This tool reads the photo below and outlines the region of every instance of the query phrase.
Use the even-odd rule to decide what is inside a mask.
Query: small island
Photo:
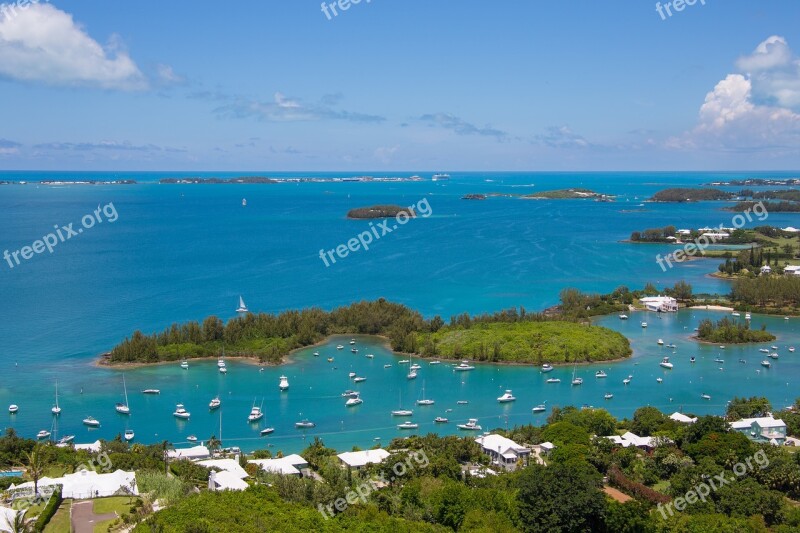
[[[713,188],[671,188],[657,192],[649,201],[654,202],[677,203],[681,203],[703,201],[731,200],[737,196],[733,193]]]
[[[411,208],[397,205],[377,205],[375,206],[358,208],[350,210],[347,214],[347,219],[379,219],[395,217],[402,213],[404,213],[410,217],[415,217],[416,215],[415,211]]]
[[[571,188],[569,189],[552,190],[546,191],[542,191],[520,196],[525,199],[611,199],[613,196],[598,193],[589,189],[581,188]]]
[[[800,178],[794,178],[778,179],[774,178],[770,179],[758,178],[750,178],[743,180],[737,180],[714,182],[708,183],[703,185],[715,187],[724,186],[796,186],[800,185]]]
[[[721,343],[730,344],[738,344],[767,342],[775,340],[775,336],[765,330],[763,326],[761,330],[751,330],[748,322],[738,322],[731,320],[727,316],[715,323],[708,319],[705,319],[700,322],[696,338],[700,341],[717,344]]]
[[[464,196],[463,195],[462,199],[467,200],[486,200],[487,196],[484,194],[468,194]]]

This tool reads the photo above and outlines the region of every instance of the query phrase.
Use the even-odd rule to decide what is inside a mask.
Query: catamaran
[[[236,311],[236,312],[241,313],[248,313],[249,311],[241,295],[239,298],[239,306]]]
[[[289,384],[288,379],[285,375],[281,375],[280,378],[279,388],[281,391],[285,391],[289,389]]]
[[[116,411],[120,414],[129,415],[130,413],[130,409],[128,403],[127,390],[124,375],[123,376],[123,382],[125,398],[125,403],[117,403],[115,407]]]
[[[507,403],[515,401],[516,399],[513,395],[511,390],[506,390],[504,394],[496,399],[500,403]]]
[[[55,389],[55,404],[51,409],[51,413],[56,416],[60,415],[62,409],[60,407],[58,401],[58,383],[56,380]]]

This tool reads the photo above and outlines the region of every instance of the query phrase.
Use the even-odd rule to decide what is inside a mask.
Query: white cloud
[[[158,64],[156,69],[159,81],[164,85],[179,85],[185,83],[186,79],[174,72],[173,68],[171,66],[163,64]]]
[[[0,76],[27,82],[42,82],[53,85],[66,86],[87,86],[108,89],[137,90],[147,88],[147,81],[133,60],[120,48],[118,39],[113,37],[105,48],[90,37],[82,27],[74,21],[71,15],[49,4],[40,3],[17,9],[15,16],[0,19]]]
[[[428,123],[454,132],[459,135],[475,135],[493,137],[499,141],[505,140],[508,134],[504,131],[494,128],[489,125],[482,127],[477,126],[457,116],[447,113],[435,113],[433,114],[426,114],[421,116],[420,120]]]
[[[338,109],[333,105],[325,102],[330,100],[325,98],[319,104],[306,103],[298,99],[290,98],[277,91],[273,97],[273,101],[263,101],[242,97],[237,97],[234,102],[219,107],[214,110],[219,116],[231,118],[256,118],[260,120],[271,122],[293,122],[331,120],[338,120],[362,123],[378,123],[386,121],[384,117],[354,112]]]
[[[6,139],[0,138],[0,155],[15,155],[19,153],[19,149],[21,146],[21,144],[14,141],[11,141]]]
[[[794,55],[785,38],[778,36],[772,36],[758,45],[752,54],[739,58],[736,66],[750,77],[752,84],[753,97],[756,102],[790,108],[796,111],[800,111],[800,59]]]

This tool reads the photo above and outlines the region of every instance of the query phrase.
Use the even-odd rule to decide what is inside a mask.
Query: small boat
[[[345,348],[344,347],[343,345],[337,345],[337,350],[341,350]]]
[[[224,367],[219,367],[219,373],[223,374],[227,374],[228,370],[227,367],[223,366]]]
[[[690,359],[691,364],[692,363],[695,363],[696,359],[696,357],[692,356]]]
[[[659,378],[661,377],[657,378],[656,380],[658,383],[662,383],[663,382],[663,378]]]
[[[607,378],[607,373],[602,370],[600,370],[595,373],[595,377],[599,379],[603,378]]]
[[[552,365],[548,364],[543,364],[541,368],[541,372],[544,373],[550,372],[554,370],[554,368]]]
[[[313,351],[313,355],[314,357],[318,357],[320,356],[320,352],[319,351],[315,351],[314,353]]]
[[[334,362],[334,358],[333,357],[329,357],[328,359],[327,357],[327,360],[329,363]]]
[[[772,347],[771,345],[771,349],[774,351],[777,351],[779,348],[778,347],[773,345]]]
[[[737,317],[741,316],[739,312],[735,311],[733,311],[732,314],[732,316]]]
[[[359,350],[355,348],[351,348],[351,353],[358,353]]]
[[[546,411],[546,407],[543,403],[532,408],[532,412],[535,413],[545,412]]]
[[[739,359],[739,363],[744,364],[746,364],[746,360],[744,359]]]
[[[469,403],[467,400],[459,400],[458,402],[457,400],[457,405],[465,405]]]
[[[647,322],[642,322],[641,325],[642,328],[646,328],[648,327]]]
[[[670,362],[669,357],[664,357],[661,363],[660,362],[660,366],[667,369],[671,369],[675,366]]]
[[[145,394],[155,395],[160,394],[160,390],[158,389],[146,389],[142,390],[142,393]]]
[[[351,339],[349,343],[351,345],[355,345],[356,343],[355,339]]]
[[[551,383],[551,384],[555,383],[559,383],[562,381],[558,378],[550,378],[546,380],[546,383]]]
[[[789,320],[790,318],[789,316],[785,316],[784,319],[785,320]]]
[[[176,405],[176,409],[173,413],[173,416],[180,419],[189,419],[191,415],[185,408],[183,404],[180,403]]]
[[[248,423],[254,423],[260,421],[264,417],[264,413],[262,412],[261,408],[254,404],[251,409],[251,411],[248,417]]]
[[[180,365],[181,368],[188,371],[189,365],[187,361],[182,361]]]
[[[630,317],[627,316],[629,315],[623,314],[618,315],[618,316],[620,320],[626,320]]]
[[[478,431],[483,430],[481,426],[477,424],[477,419],[472,418],[466,423],[457,425],[458,429],[462,430],[473,431]]]
[[[65,445],[70,443],[74,441],[75,436],[73,435],[67,435],[58,440],[58,444],[61,445]]]
[[[429,362],[430,365],[440,365],[441,363],[442,362],[438,360],[434,360]]]
[[[394,410],[391,412],[392,416],[399,416],[397,417],[406,416],[413,416],[413,411],[411,410],[399,409],[398,410]]]
[[[793,353],[795,350],[795,348],[793,347],[789,347],[788,350],[789,352]]]
[[[514,397],[511,390],[506,390],[504,394],[496,399],[500,403],[507,403],[512,402],[516,400],[516,397]]]
[[[397,428],[405,430],[406,429],[416,429],[420,426],[419,425],[410,421],[406,421],[398,425]]]
[[[59,405],[58,402],[58,384],[56,380],[55,389],[55,404],[51,409],[51,413],[56,416],[60,415],[60,414],[62,410]]]
[[[705,393],[703,393],[702,395],[701,393],[701,398],[707,400],[711,400],[711,396]]]
[[[770,354],[767,356],[773,359],[777,359],[779,358],[779,354],[776,352]]]
[[[279,379],[280,379],[279,388],[281,391],[285,391],[289,389],[289,384],[288,379],[285,375],[281,375]]]
[[[350,390],[346,390],[345,392],[341,394],[341,397],[346,398],[353,398],[358,397],[360,393],[356,391]]]
[[[673,343],[669,344],[667,344],[666,347],[671,349],[675,349],[676,347],[677,346]]]
[[[611,393],[607,393],[604,395],[604,399],[608,400],[613,398],[614,395]]]
[[[353,378],[353,382],[355,383],[359,383],[367,380],[367,378],[365,377],[360,377],[358,376]]]
[[[90,427],[96,427],[100,426],[100,422],[94,418],[90,416],[88,416],[83,420],[83,424]]]
[[[762,348],[758,350],[761,352],[764,353],[769,353],[769,349],[766,348]]]
[[[260,433],[261,436],[265,436],[270,434],[274,432],[276,430],[273,428],[265,428],[261,430]]]
[[[357,396],[349,398],[346,402],[346,407],[350,407],[359,405],[363,403],[363,400],[358,396]]]
[[[715,358],[714,361],[716,363],[724,363],[724,359],[720,358]]]
[[[426,399],[425,396],[426,396],[425,391],[425,384],[423,381],[422,394],[422,398],[416,401],[416,404],[420,406],[430,406],[435,404],[435,401],[431,399]]]
[[[373,359],[374,358],[374,354],[366,354],[365,357],[371,359]]]
[[[393,366],[390,364],[385,364],[384,366],[385,370],[386,368],[390,368]]]
[[[664,340],[659,338],[657,342],[658,345],[664,345]]]
[[[407,364],[411,361],[405,359],[403,360],[401,360],[397,363],[400,364]]]
[[[623,379],[623,384],[626,385],[627,385],[631,382],[631,378],[630,377]]]
[[[720,345],[719,348],[721,349],[725,349],[725,345]]]
[[[306,419],[303,420],[295,423],[295,427],[299,429],[303,429],[314,428],[316,424]]]
[[[123,377],[123,382],[125,401],[124,403],[118,403],[114,406],[117,413],[125,415],[129,415],[131,411],[128,404],[127,389],[124,374]]]
[[[745,314],[745,319],[747,320],[751,320],[751,315],[749,312]]]
[[[409,379],[409,380],[417,378],[418,374],[417,374],[416,370],[411,370],[407,375],[407,379]]]
[[[572,385],[575,386],[579,386],[583,384],[583,378],[577,377],[572,380]]]
[[[762,366],[766,368],[770,368],[771,367],[771,363],[767,360],[763,360],[761,363]]]
[[[221,405],[221,400],[218,398],[220,397],[216,397],[211,400],[209,404],[209,408],[210,410],[214,410],[220,407]]]
[[[188,436],[187,437],[187,441],[192,442],[192,443],[197,442],[198,439],[197,438],[195,435],[190,435]]]
[[[223,358],[218,358],[217,365],[217,367],[221,368],[226,366],[226,364]]]
[[[447,423],[450,421],[447,418],[439,416],[434,419],[434,422],[438,424]]]
[[[134,439],[135,438],[135,434],[133,430],[127,429],[124,433],[124,438],[126,441],[130,441]]]
[[[51,434],[48,430],[42,430],[37,433],[37,439],[40,440],[49,438]]]
[[[421,368],[422,367],[418,364],[414,364],[409,367],[412,370],[420,370]]]
[[[248,313],[249,311],[241,295],[239,298],[239,305],[236,311],[238,313]]]
[[[247,206],[247,201],[244,197],[242,200],[242,206],[245,207]]]
[[[456,371],[470,371],[475,369],[475,367],[471,365],[469,365],[467,361],[462,361],[459,365],[455,366],[454,369]]]

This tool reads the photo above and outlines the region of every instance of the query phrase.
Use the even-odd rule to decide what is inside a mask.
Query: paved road
[[[97,515],[93,513],[93,501],[83,501],[72,504],[71,521],[73,533],[93,533],[95,524],[104,521],[113,519],[117,517],[116,513],[112,513],[103,515]]]

